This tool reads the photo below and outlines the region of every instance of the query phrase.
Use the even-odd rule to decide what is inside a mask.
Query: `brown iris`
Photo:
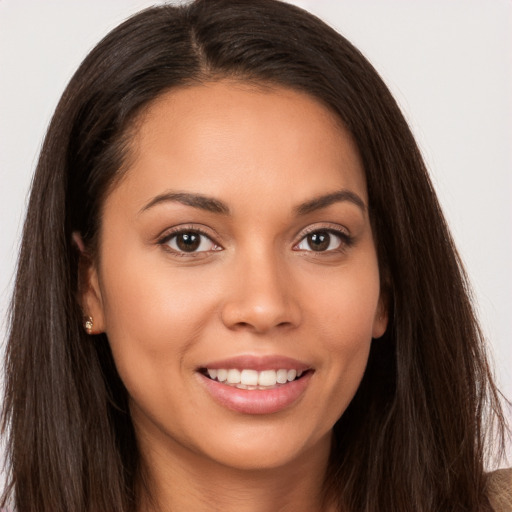
[[[196,250],[199,246],[201,242],[201,235],[197,233],[193,232],[187,232],[176,235],[176,244],[179,249],[185,252],[192,252]]]
[[[331,235],[325,231],[310,233],[307,237],[308,244],[313,251],[324,251],[329,248]]]

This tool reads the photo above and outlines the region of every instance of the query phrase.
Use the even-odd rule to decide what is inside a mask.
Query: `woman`
[[[371,66],[345,39],[304,11],[277,1],[200,0],[184,7],[165,6],[144,11],[114,30],[88,56],[65,91],[48,132],[34,180],[19,263],[8,350],[4,426],[10,428],[11,486],[16,511],[189,510],[416,510],[490,510],[496,481],[484,475],[488,419],[503,437],[503,418],[468,295],[465,277],[414,140],[393,98]]]

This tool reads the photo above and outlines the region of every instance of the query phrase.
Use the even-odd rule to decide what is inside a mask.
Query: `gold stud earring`
[[[84,323],[83,325],[85,330],[89,335],[92,334],[93,322],[93,320],[91,316],[85,316],[84,319]]]

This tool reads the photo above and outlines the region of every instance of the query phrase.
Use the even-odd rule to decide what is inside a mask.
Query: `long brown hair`
[[[304,91],[328,106],[349,129],[358,147],[367,177],[371,221],[377,245],[382,282],[391,314],[387,334],[373,342],[367,369],[358,392],[336,426],[326,491],[337,499],[341,511],[490,511],[485,492],[486,434],[494,420],[499,439],[503,440],[504,420],[486,359],[483,340],[472,308],[467,280],[415,141],[395,101],[373,67],[347,40],[305,10],[274,0],[198,0],[189,5],[155,7],[139,13],[111,32],[87,57],[64,92],[47,133],[34,178],[25,225],[12,304],[6,360],[6,381],[3,423],[10,469],[4,504],[10,496],[18,512],[127,512],[135,509],[140,458],[127,404],[127,393],[117,373],[105,334],[89,337],[82,329],[82,314],[77,300],[78,254],[72,243],[72,233],[79,230],[87,247],[94,253],[104,199],[122,172],[130,135],[138,114],[159,95],[172,88],[225,77],[284,86]]]

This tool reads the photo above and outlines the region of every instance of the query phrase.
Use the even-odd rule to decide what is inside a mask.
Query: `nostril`
[[[233,324],[232,328],[236,329],[245,330],[249,329],[253,329],[253,328],[250,323],[241,321],[234,324]]]

